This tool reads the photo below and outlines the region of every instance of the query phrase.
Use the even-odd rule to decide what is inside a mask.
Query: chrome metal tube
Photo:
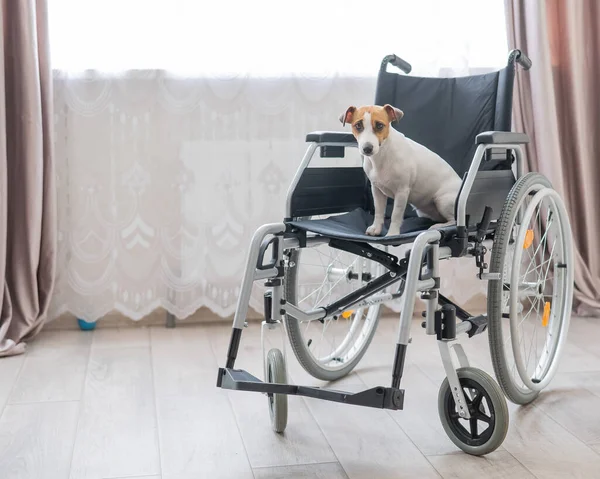
[[[233,322],[233,328],[239,329],[243,328],[247,315],[249,307],[249,302],[253,284],[256,279],[257,263],[261,244],[265,237],[271,234],[282,234],[285,230],[285,225],[281,223],[264,224],[256,230],[252,238],[248,252],[246,265],[238,300]]]
[[[419,284],[425,282],[420,282],[419,278],[422,267],[423,256],[425,249],[430,243],[434,243],[440,240],[441,236],[440,232],[436,230],[428,230],[418,235],[411,249],[410,258],[406,277],[404,293],[405,298],[404,305],[400,316],[400,320],[397,343],[407,345],[410,337],[410,328],[413,318],[415,298]]]
[[[285,308],[287,314],[300,321],[308,321],[317,320],[325,318],[326,314],[325,310],[322,308],[320,308],[306,312],[300,309],[296,306],[290,303],[286,303]]]

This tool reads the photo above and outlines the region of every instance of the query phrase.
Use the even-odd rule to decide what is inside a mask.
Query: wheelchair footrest
[[[217,382],[217,387],[233,390],[257,392],[269,394],[280,394],[301,396],[354,405],[384,409],[399,410],[403,409],[404,397],[404,390],[388,387],[377,387],[356,393],[331,390],[322,388],[284,384],[266,383],[243,370],[224,368],[219,368],[219,376]]]

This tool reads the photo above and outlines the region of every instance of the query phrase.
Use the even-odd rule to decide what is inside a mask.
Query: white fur
[[[370,156],[377,155],[379,150],[379,142],[378,138],[373,130],[371,116],[370,112],[366,112],[363,117],[363,121],[364,129],[358,136],[357,140],[359,147],[360,152],[364,155],[363,149],[365,145],[370,145],[373,147],[373,151]]]
[[[371,125],[370,113],[364,115],[364,129],[357,137],[359,150],[363,156],[363,167],[372,185],[375,208],[375,215],[373,223],[365,232],[369,235],[380,235],[383,227],[387,197],[394,198],[394,204],[388,236],[399,234],[407,202],[414,206],[419,216],[429,218],[438,223],[450,224],[454,222],[454,206],[461,184],[461,180],[452,167],[439,156],[424,146],[408,138],[390,125],[388,136],[380,145]],[[364,155],[363,149],[366,143],[373,144],[373,153],[368,156]]]

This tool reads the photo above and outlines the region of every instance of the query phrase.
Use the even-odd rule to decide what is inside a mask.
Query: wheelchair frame
[[[277,432],[283,432],[287,422],[287,395],[295,395],[360,406],[393,410],[404,409],[404,391],[401,384],[417,292],[425,302],[423,329],[428,336],[435,336],[446,376],[438,394],[438,411],[446,432],[455,445],[469,454],[482,455],[495,450],[503,441],[508,429],[507,398],[518,404],[528,404],[554,376],[568,328],[573,288],[573,257],[571,232],[566,209],[546,178],[536,173],[524,174],[523,144],[530,142],[526,134],[501,130],[479,133],[475,139],[477,146],[455,202],[456,226],[450,229],[445,228],[422,230],[408,242],[396,243],[409,248],[402,259],[390,254],[385,242],[332,235],[316,233],[295,222],[294,217],[317,214],[350,212],[359,203],[360,185],[355,176],[334,172],[329,195],[312,197],[312,191],[322,186],[321,171],[308,175],[305,186],[303,176],[318,148],[322,157],[343,157],[345,148],[358,147],[351,134],[339,132],[313,132],[305,138],[309,145],[287,191],[284,222],[260,226],[252,237],[234,319],[225,367],[218,369],[217,388],[257,392],[268,395],[272,427]],[[381,304],[404,297],[399,322],[390,385],[373,387],[356,393],[287,383],[286,336],[291,342],[297,356],[301,360],[285,317],[301,321],[334,320],[351,310]],[[518,317],[517,296],[512,292],[514,282],[518,296],[523,282],[536,310],[545,294],[543,290],[550,266],[546,268],[543,280],[533,290],[526,281],[518,281],[514,258],[521,259],[522,251],[516,253],[511,264],[512,272],[507,284],[503,271],[509,244],[523,244],[523,250],[533,243],[533,230],[520,228],[531,220],[533,211],[547,196],[557,214],[561,245],[555,258],[553,245],[550,255],[559,271],[553,280],[553,289],[563,287],[561,298],[544,301],[542,325],[547,327],[550,315],[552,325],[543,355],[552,362],[537,367],[535,378],[529,378],[520,353],[514,318]],[[284,298],[284,285],[289,284],[285,269],[295,267],[290,251],[324,245],[380,264],[386,271],[379,276],[363,275],[359,280],[366,284],[327,305],[304,311]],[[460,257],[474,257],[480,280],[488,281],[488,311],[475,317],[440,294],[440,260]],[[254,281],[265,280],[264,315],[261,330],[264,381],[235,366]],[[456,339],[463,333],[470,338],[486,331],[490,314],[490,348],[498,384],[486,372],[471,367],[463,347]],[[528,390],[524,393],[512,379],[508,379],[501,318],[506,317],[501,300],[507,287],[510,292],[510,327],[513,352],[519,374]],[[283,353],[275,348],[265,354],[264,331],[280,328],[283,336]],[[518,49],[509,53],[509,67],[519,64],[527,71],[532,61]],[[380,74],[389,63],[409,74],[410,65],[395,55],[388,55],[383,59]],[[498,161],[503,165],[498,172],[480,170],[483,161],[490,161],[492,171]],[[471,431],[464,435],[456,421],[468,419]],[[546,230],[533,254],[537,254],[552,223],[548,212]],[[480,419],[490,426],[480,435],[476,427]],[[383,292],[387,287],[401,282],[396,292]],[[485,261],[486,252],[493,249],[490,268]],[[489,417],[481,410],[484,397],[490,412]],[[527,197],[532,199],[524,213],[520,208]],[[324,198],[328,198],[322,209],[317,202]],[[511,236],[515,226],[519,228],[517,238]],[[372,243],[383,243],[384,249],[376,248]],[[326,379],[311,371],[302,364],[311,375]],[[528,245],[524,242],[526,232],[530,237]],[[481,216],[481,222],[474,224],[472,220]],[[358,363],[349,362],[350,371]],[[345,188],[352,189],[346,198]],[[458,363],[455,367],[452,350]],[[265,258],[270,248],[270,259]]]
[[[413,317],[415,295],[421,291],[426,304],[425,325],[426,335],[436,335],[443,365],[462,417],[469,420],[470,414],[465,399],[451,355],[449,343],[456,339],[457,334],[466,334],[471,337],[484,331],[487,326],[487,315],[472,316],[440,294],[439,260],[455,257],[472,256],[478,260],[481,280],[494,279],[493,274],[483,272],[481,253],[493,243],[485,238],[491,219],[483,217],[471,245],[467,231],[466,212],[467,200],[485,154],[491,148],[515,152],[517,181],[523,174],[523,155],[520,144],[528,141],[524,134],[502,133],[516,142],[508,143],[495,142],[479,144],[457,200],[457,234],[451,246],[440,246],[441,232],[435,229],[423,231],[417,236],[405,258],[398,261],[396,257],[369,244],[318,236],[293,237],[285,223],[266,224],[258,228],[252,238],[245,271],[233,323],[233,327],[225,368],[219,368],[217,386],[221,388],[274,394],[297,395],[362,406],[396,410],[403,409],[404,393],[400,386]],[[361,307],[390,301],[404,295],[406,299],[400,318],[390,387],[379,386],[356,393],[337,391],[321,388],[264,382],[245,371],[234,368],[243,329],[246,323],[252,286],[256,280],[266,280],[265,315],[261,337],[265,326],[273,327],[282,323],[282,317],[287,314],[299,320],[320,320],[338,314],[351,307]],[[362,287],[327,306],[305,311],[286,301],[282,294],[284,270],[283,250],[324,244],[380,263],[388,271]],[[309,165],[318,147],[355,147],[357,143],[335,142],[311,142],[287,192],[286,216],[291,217],[291,198],[303,172]],[[370,296],[403,279],[405,283],[403,293],[387,293]],[[460,367],[469,366],[468,359],[460,343],[453,345]],[[272,250],[271,262],[264,264],[264,256],[270,246]]]

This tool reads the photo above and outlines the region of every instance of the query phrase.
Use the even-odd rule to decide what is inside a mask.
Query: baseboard
[[[139,320],[132,320],[116,310],[100,318],[96,322],[96,328],[115,328],[159,326],[165,326],[167,319],[167,311],[161,308],[155,310],[151,313]],[[220,323],[218,324],[231,323],[233,320],[233,316],[223,318],[204,306],[191,315],[183,319],[176,319],[177,325],[184,324],[209,324]],[[45,330],[60,330],[79,329],[77,317],[70,313],[66,313],[46,323],[44,327]],[[260,321],[261,317],[255,312],[251,310],[248,319],[250,321]]]
[[[96,328],[130,328],[154,326],[166,326],[167,311],[160,308],[139,320],[131,320],[118,311],[112,312],[99,319],[96,323]],[[176,319],[177,325],[186,324],[230,324],[233,320],[233,315],[224,318],[216,314],[207,308],[203,307],[184,319]],[[48,322],[44,325],[45,330],[79,330],[77,318],[68,312]],[[482,295],[477,295],[469,301],[461,306],[472,314],[483,314],[486,310],[486,297]],[[415,303],[414,318],[421,317],[421,313],[425,308],[425,303],[418,298]],[[248,322],[261,322],[262,314],[250,308]],[[399,313],[383,305],[382,316],[387,317],[397,317]]]

